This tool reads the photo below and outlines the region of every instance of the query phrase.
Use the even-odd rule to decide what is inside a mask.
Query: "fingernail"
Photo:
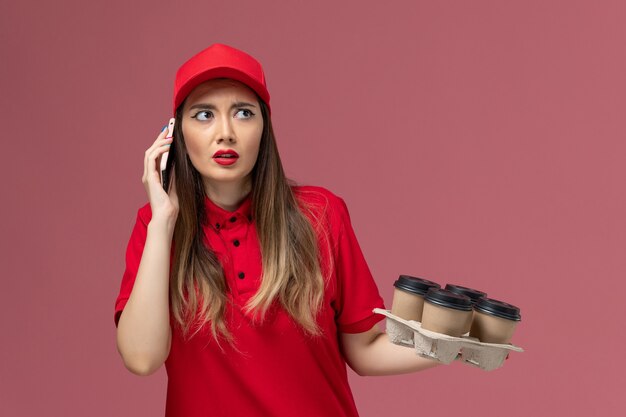
[[[165,130],[166,129],[168,125],[166,125],[162,128],[161,132]]]

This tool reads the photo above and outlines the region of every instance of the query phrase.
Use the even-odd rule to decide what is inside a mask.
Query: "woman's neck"
[[[208,197],[212,201],[218,206],[228,211],[235,211],[251,190],[251,185],[248,181],[244,187],[241,183],[213,183],[209,184],[205,183],[205,191]]]

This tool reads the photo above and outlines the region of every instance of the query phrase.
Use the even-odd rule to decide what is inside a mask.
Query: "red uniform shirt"
[[[354,233],[344,200],[322,187],[306,186],[292,186],[297,201],[308,203],[314,207],[315,216],[305,213],[311,219],[318,218],[330,241],[335,264],[326,286],[323,308],[317,320],[324,333],[321,337],[308,337],[277,303],[268,311],[265,322],[254,324],[241,308],[259,287],[262,267],[260,248],[251,211],[251,194],[232,212],[226,211],[205,197],[209,225],[204,227],[205,241],[215,252],[223,267],[232,305],[226,309],[226,322],[243,354],[237,353],[226,342],[222,343],[225,352],[221,351],[208,331],[201,331],[188,341],[184,341],[178,326],[171,315],[172,340],[170,353],[165,363],[168,376],[166,417],[247,416],[291,417],[296,416],[358,416],[347,378],[346,364],[339,346],[338,332],[359,333],[368,330],[385,316],[374,314],[371,309],[385,307]],[[115,305],[115,325],[131,293],[141,258],[151,215],[150,205],[146,204],[139,211],[126,253],[126,268]],[[322,271],[327,273],[324,233],[316,232],[323,260]]]

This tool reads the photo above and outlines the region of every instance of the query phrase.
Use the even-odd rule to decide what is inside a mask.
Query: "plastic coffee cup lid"
[[[472,302],[475,303],[480,299],[485,297],[488,295],[484,292],[480,291],[470,288],[458,285],[450,284],[446,284],[445,289],[458,294],[466,295],[472,299]]]
[[[440,306],[465,311],[472,311],[472,302],[471,298],[465,295],[456,293],[443,289],[432,289],[427,292],[424,300]]]
[[[400,275],[398,279],[395,282],[393,286],[401,290],[402,290],[424,296],[430,288],[440,288],[440,284],[421,278],[409,276],[410,275]]]
[[[483,298],[477,302],[474,306],[475,310],[483,313],[502,318],[515,321],[521,321],[520,309],[515,306],[498,300],[487,298]]]

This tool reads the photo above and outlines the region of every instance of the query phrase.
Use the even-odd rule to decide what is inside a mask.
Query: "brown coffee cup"
[[[425,279],[401,274],[394,284],[394,293],[391,312],[394,315],[406,320],[421,321],[424,302],[424,296],[430,288],[440,288],[439,284]]]
[[[484,343],[508,344],[511,339],[517,325],[521,321],[521,317],[519,308],[507,303],[493,299],[484,298],[474,305],[475,312],[469,336],[477,338]]]
[[[421,325],[423,329],[456,337],[460,337],[467,332],[471,324],[472,316],[472,306],[471,299],[464,295],[456,294],[444,289],[432,289],[426,293]]]
[[[446,284],[445,289],[455,293],[464,295],[468,296],[471,300],[473,305],[477,303],[480,299],[484,298],[488,295],[484,292],[467,287],[451,284]],[[466,328],[464,333],[470,332],[471,323],[475,314],[473,310],[472,314],[472,318]]]

